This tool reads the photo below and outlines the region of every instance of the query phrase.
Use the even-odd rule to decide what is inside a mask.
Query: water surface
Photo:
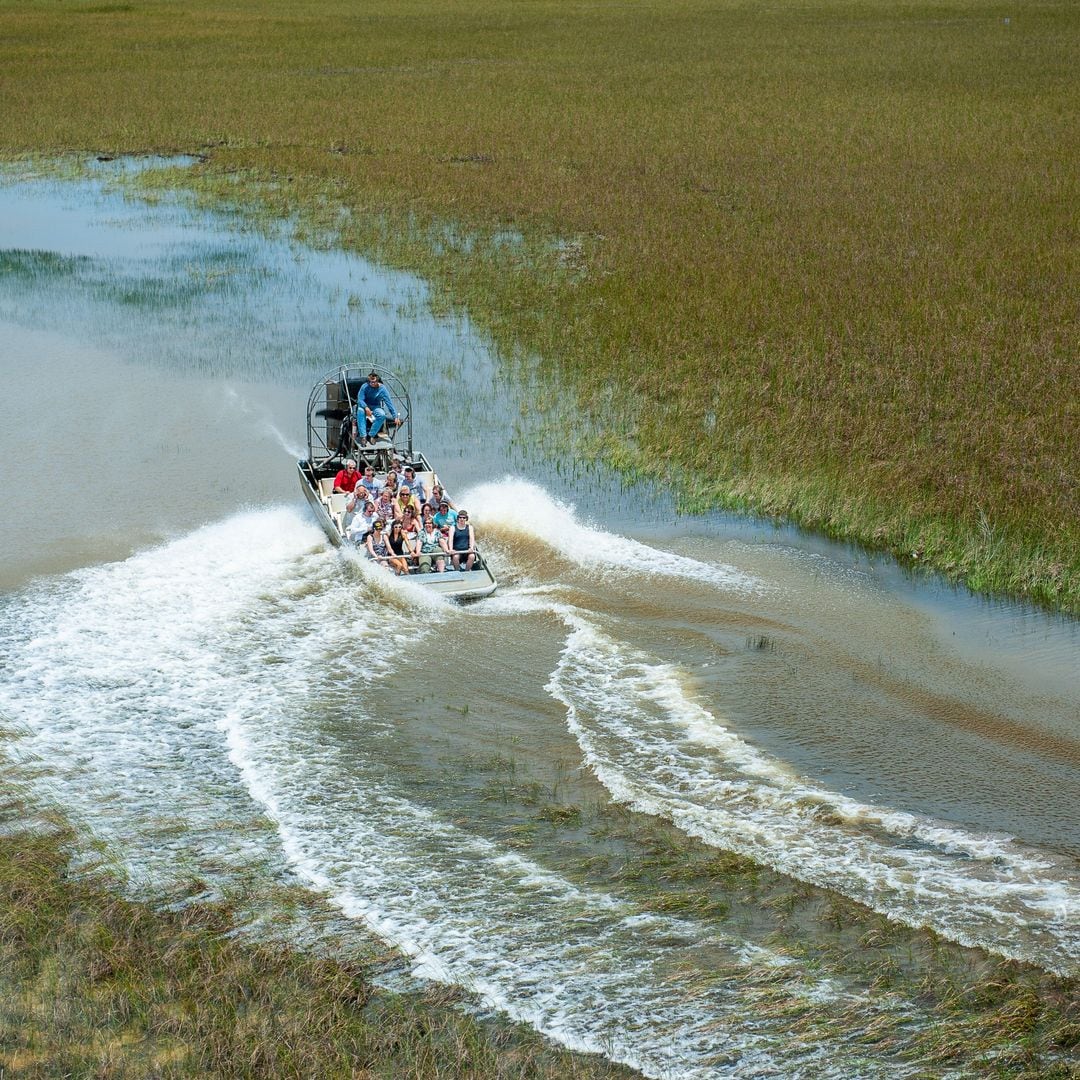
[[[778,944],[775,919],[733,898],[730,918],[706,910],[667,914],[650,889],[595,872],[664,826],[699,846],[743,854],[793,880],[853,899],[901,923],[1065,974],[1080,970],[1080,707],[1077,624],[1011,604],[980,599],[855,550],[730,514],[680,519],[662,490],[631,488],[603,469],[532,454],[522,392],[464,318],[433,316],[422,280],[251,229],[240,216],[130,200],[101,179],[62,182],[10,173],[0,191],[0,447],[12,466],[1,473],[0,711],[23,734],[9,748],[20,773],[117,853],[139,893],[162,897],[222,886],[253,872],[327,894],[352,924],[402,948],[418,976],[467,986],[484,1002],[572,1047],[600,1052],[656,1076],[897,1075],[905,1070],[888,1048],[848,1037],[888,1019],[903,1034],[932,1022],[922,1009],[806,960],[826,932],[807,923],[802,942]],[[400,370],[414,387],[418,440],[486,541],[502,584],[493,600],[465,607],[440,602],[326,546],[295,486],[307,390],[322,372],[360,357]]]

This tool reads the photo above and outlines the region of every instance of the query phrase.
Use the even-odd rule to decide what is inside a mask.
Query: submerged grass
[[[54,831],[0,836],[0,1074],[6,1077],[86,1076],[105,1077],[324,1077],[621,1078],[639,1074],[596,1058],[559,1050],[523,1026],[473,1018],[454,1007],[463,994],[435,987],[429,995],[398,994],[373,986],[371,961],[325,957],[233,936],[236,910],[228,903],[192,904],[179,911],[160,911],[120,898],[115,883],[102,873],[73,875],[68,864],[69,833]]]
[[[442,286],[436,303],[464,305],[510,356],[533,357],[574,389],[549,392],[584,408],[605,432],[597,447],[627,471],[674,477],[690,507],[727,506],[779,515],[943,569],[981,587],[1080,612],[1080,385],[1076,303],[1080,182],[1076,104],[1080,7],[1057,1],[978,3],[973,0],[805,0],[765,7],[742,0],[690,0],[575,6],[544,0],[512,4],[378,0],[359,9],[340,0],[194,0],[180,8],[159,0],[122,4],[16,0],[0,10],[0,85],[6,104],[0,153],[191,151],[207,156],[198,180],[207,190],[259,197],[264,213],[301,216],[345,244],[427,273]]]
[[[499,752],[486,757],[450,755],[440,759],[445,793],[467,807],[473,827],[589,888],[629,900],[645,911],[684,917],[715,928],[719,938],[743,939],[800,962],[795,966],[763,964],[733,965],[724,954],[697,956],[675,975],[688,995],[707,994],[710,988],[744,994],[754,1016],[783,1016],[788,1037],[800,1045],[858,1041],[877,1068],[911,1066],[913,1076],[1055,1077],[1064,1080],[1080,1077],[1080,986],[1075,978],[1063,978],[948,941],[931,930],[910,928],[836,893],[789,877],[739,854],[717,849],[687,835],[670,822],[640,814],[556,769],[542,782],[533,778],[529,764]],[[823,979],[840,994],[816,1002],[798,972]]]

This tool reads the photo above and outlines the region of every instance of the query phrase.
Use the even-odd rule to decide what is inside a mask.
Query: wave
[[[393,717],[371,707],[381,686],[396,694],[403,658],[420,655],[432,637],[470,614],[327,549],[317,529],[291,509],[240,514],[120,563],[78,571],[0,600],[0,707],[25,733],[12,747],[19,770],[122,858],[140,892],[159,895],[196,877],[220,889],[257,872],[299,879],[411,957],[417,976],[467,986],[485,1002],[572,1048],[600,1053],[658,1077],[772,1076],[782,1072],[835,1076],[894,1074],[836,1039],[799,1047],[787,1037],[791,1012],[833,1009],[867,1031],[895,1002],[864,1002],[784,955],[695,921],[653,914],[609,893],[580,885],[452,822],[401,793],[379,747],[393,729]],[[688,992],[693,970],[710,974]],[[782,993],[787,1009],[769,1013]]]
[[[478,530],[512,539],[519,553],[530,544],[539,543],[562,559],[582,569],[673,578],[699,582],[728,591],[749,592],[763,590],[764,582],[734,567],[716,563],[708,563],[662,550],[583,522],[578,518],[575,507],[554,497],[537,484],[508,476],[501,481],[471,487],[458,502],[458,506],[467,506],[473,514]]]
[[[1080,881],[1075,866],[1000,836],[971,832],[909,813],[868,805],[804,780],[781,763],[754,749],[690,696],[676,670],[604,634],[578,610],[540,596],[503,597],[500,610],[547,610],[561,618],[571,631],[546,689],[567,708],[568,724],[591,768],[613,797],[639,811],[665,818],[703,841],[745,855],[800,880],[840,892],[908,926],[929,927],[954,941],[1034,963],[1064,976],[1080,970]]]
[[[858,1025],[897,1006],[863,1002],[786,956],[690,920],[649,913],[614,895],[577,885],[533,861],[445,820],[438,812],[399,795],[380,760],[371,751],[384,724],[359,701],[350,706],[349,722],[357,738],[345,748],[334,738],[316,738],[309,725],[297,722],[310,690],[295,682],[277,685],[273,701],[264,696],[252,707],[233,709],[219,721],[233,761],[251,793],[275,823],[289,864],[302,880],[412,958],[415,976],[466,987],[488,1004],[572,1049],[601,1054],[657,1077],[752,1077],[811,1071],[821,1077],[875,1075],[880,1069],[838,1044],[793,1048],[785,1032],[790,1018],[763,1019],[765,1002],[775,1002],[779,978],[793,1010],[835,1006]],[[688,967],[704,963],[714,971],[707,988],[688,996],[683,983]],[[407,647],[424,651],[424,641],[402,641],[402,650],[385,656],[388,667],[376,677],[391,678]]]

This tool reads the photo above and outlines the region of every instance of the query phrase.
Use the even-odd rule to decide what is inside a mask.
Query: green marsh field
[[[1069,612],[1080,607],[1080,509],[1078,505],[1077,230],[1080,201],[1076,110],[1080,11],[1070,3],[640,3],[195,3],[7,3],[0,14],[1,151],[8,156],[169,151],[205,154],[196,184],[259,198],[268,213],[307,215],[315,226],[333,224],[338,242],[427,273],[512,355],[541,357],[561,401],[591,417],[594,449],[630,472],[656,474],[676,484],[687,507],[732,506],[785,517],[956,575],[978,589],[1014,593]]]
[[[96,394],[138,402],[182,512],[148,539],[111,504],[114,443],[83,464],[90,496],[123,521],[109,543],[23,561],[0,603],[0,1076],[627,1078],[644,1074],[1080,1078],[1075,712],[1066,617],[1040,661],[988,641],[1034,613],[928,626],[924,608],[899,606],[776,551],[683,537],[665,585],[621,573],[637,550],[581,513],[568,544],[560,473],[547,489],[517,479],[480,487],[478,507],[508,574],[491,606],[436,610],[376,595],[373,619],[339,617],[368,580],[342,563],[278,495],[279,459],[263,492],[231,488],[292,447],[256,396],[240,433],[215,424],[198,374],[241,392],[263,361],[291,415],[298,353],[286,313],[329,355],[368,313],[402,326],[423,306],[429,339],[447,352],[439,384],[483,440],[496,425],[602,464],[597,475],[656,481],[645,502],[692,512],[727,508],[798,524],[1066,616],[1080,614],[1080,117],[1080,5],[1033,2],[556,3],[9,0],[0,6],[0,163],[59,220],[83,199],[83,234],[111,232],[103,254],[63,257],[22,244],[0,252],[0,276],[45,329],[97,341],[98,391],[85,384],[75,412],[92,428]],[[137,354],[170,334],[189,354],[139,398],[144,369],[108,360],[108,326]],[[26,332],[5,375],[25,399],[51,342]],[[780,582],[772,593],[701,577],[731,557],[748,559],[747,580]],[[162,154],[157,167],[95,176],[86,159]],[[341,249],[357,259],[322,279],[297,268]],[[730,741],[695,749],[687,715]],[[56,175],[76,176],[82,195],[41,194]],[[375,279],[387,267],[417,275],[408,288]],[[216,456],[171,474],[185,447]],[[370,657],[402,677],[365,682]],[[954,653],[953,625],[968,625],[970,653]],[[203,483],[220,456],[237,475]],[[446,968],[404,974],[418,955]]]

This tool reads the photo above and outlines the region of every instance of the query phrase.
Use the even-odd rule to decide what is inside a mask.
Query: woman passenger
[[[469,513],[465,510],[460,510],[457,515],[451,538],[452,560],[454,568],[458,570],[471,570],[476,559],[474,531],[469,519]]]
[[[449,548],[446,539],[434,525],[430,517],[426,517],[418,539],[418,559],[419,569],[421,573],[431,572],[433,568],[436,573],[444,572],[446,568],[446,557],[449,553]]]
[[[384,535],[384,522],[379,517],[372,522],[372,529],[366,540],[367,556],[374,561],[386,562],[391,554]]]
[[[392,520],[394,516],[399,516],[396,512],[396,504],[394,494],[391,488],[387,484],[380,493],[376,504],[376,508],[380,516],[386,521]]]
[[[407,575],[409,571],[408,558],[412,553],[412,545],[406,537],[400,519],[394,519],[389,534],[386,538],[386,543],[392,557],[388,560],[388,564],[398,576]]]
[[[411,507],[406,509],[401,519],[402,531],[408,550],[409,556],[415,560],[419,553],[418,548],[418,541],[421,524]]]
[[[399,516],[403,515],[406,508],[412,507],[416,512],[420,512],[420,505],[415,495],[407,485],[402,484],[399,488],[397,497],[395,503]]]

